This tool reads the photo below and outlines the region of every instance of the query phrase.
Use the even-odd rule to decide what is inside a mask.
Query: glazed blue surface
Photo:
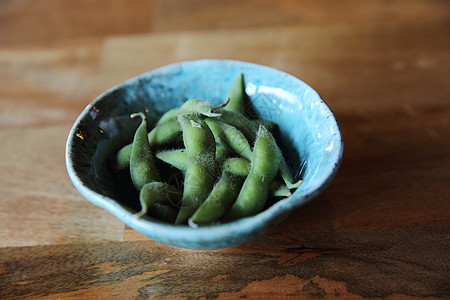
[[[342,158],[343,144],[337,123],[331,111],[316,92],[302,81],[286,73],[264,66],[232,60],[198,60],[169,65],[137,76],[101,94],[85,108],[74,124],[69,134],[66,147],[66,163],[69,175],[75,186],[83,196],[93,203],[106,209],[131,227],[154,240],[181,247],[196,249],[217,249],[241,244],[265,232],[279,223],[301,206],[319,195],[328,185],[336,174]],[[134,218],[133,214],[137,211],[135,195],[122,191],[108,166],[108,159],[122,147],[130,142],[139,121],[128,117],[132,112],[145,111],[151,126],[168,109],[180,106],[188,99],[197,98],[218,104],[223,102],[231,82],[240,71],[244,74],[246,89],[255,110],[261,118],[277,122],[281,135],[280,145],[293,173],[305,182],[291,196],[275,203],[257,215],[225,224],[193,228],[188,226],[163,223],[150,217]]]

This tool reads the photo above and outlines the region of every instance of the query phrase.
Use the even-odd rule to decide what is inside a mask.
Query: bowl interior
[[[107,209],[129,225],[153,239],[178,246],[201,249],[221,248],[244,242],[274,226],[296,208],[319,194],[331,181],[339,166],[342,155],[342,142],[339,129],[332,113],[315,91],[297,78],[272,68],[243,62],[227,60],[200,60],[169,65],[137,76],[103,93],[87,106],[75,123],[69,135],[66,152],[67,167],[71,178],[78,190],[92,202]],[[304,183],[292,196],[276,203],[258,215],[233,222],[199,229],[165,224],[151,218],[135,219],[131,215],[140,209],[136,194],[128,178],[120,178],[111,171],[110,160],[119,149],[132,141],[133,134],[140,121],[130,118],[130,114],[141,111],[147,113],[149,126],[152,126],[165,111],[180,106],[187,100],[196,98],[209,101],[216,105],[223,102],[231,82],[239,72],[243,72],[247,91],[252,103],[252,108],[260,118],[276,122],[279,128],[278,143],[296,179],[302,178]]]

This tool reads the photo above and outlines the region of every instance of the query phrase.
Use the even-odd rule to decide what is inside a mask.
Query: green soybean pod
[[[209,172],[205,166],[195,160],[188,163],[188,167],[185,173],[182,202],[176,219],[175,224],[185,224],[188,219],[204,201],[206,199],[213,187],[214,181],[214,177],[208,174]]]
[[[130,160],[130,173],[132,181],[136,189],[140,191],[145,184],[151,182],[160,180],[159,174],[155,164],[152,152],[149,143],[147,134],[146,121],[146,116],[142,113],[131,114],[132,118],[139,116],[142,120],[141,124],[135,132]]]
[[[263,125],[271,132],[276,128],[277,124],[277,123],[268,120],[260,119],[254,119],[256,120],[251,120],[254,124],[255,126],[259,127],[259,125]]]
[[[174,121],[176,121],[176,119],[181,109],[178,107],[169,110],[163,114],[157,122],[156,125],[157,126],[161,125],[167,122]]]
[[[231,125],[239,129],[250,142],[254,142],[256,137],[256,133],[258,128],[254,123],[241,113],[232,111],[228,111],[223,108],[218,108],[213,111],[221,115],[217,119],[223,122]]]
[[[188,154],[188,160],[184,184],[182,200],[181,206],[175,222],[177,224],[184,224],[188,219],[204,201],[212,190],[215,179],[215,142],[214,137],[211,131],[204,121],[194,116],[184,115],[180,115],[178,119],[181,125],[183,132],[183,141]]]
[[[177,149],[175,150],[166,150],[156,153],[156,157],[161,160],[171,165],[181,171],[185,172],[187,168],[188,155],[186,149]],[[221,145],[216,143],[216,152],[215,156],[218,161],[225,159],[225,155],[229,152]]]
[[[129,168],[130,162],[130,158],[132,150],[132,144],[129,144],[129,145],[122,147],[114,157],[113,156],[112,162],[112,166],[114,171],[117,172]]]
[[[161,160],[171,165],[181,171],[185,172],[187,168],[188,155],[186,149],[177,149],[175,150],[167,150],[156,153],[156,157]],[[226,171],[236,176],[246,177],[249,173],[251,165],[250,161],[244,158],[237,157],[225,158],[221,164],[222,170]],[[215,159],[219,160],[219,156]]]
[[[220,116],[221,115],[213,112],[213,108],[211,103],[198,99],[191,99],[187,101],[179,108],[174,108],[168,111],[158,120],[157,125],[161,125],[167,122],[177,121],[178,115],[183,114],[200,114],[205,116],[214,117]]]
[[[284,182],[282,183],[276,180],[272,182],[272,183],[269,190],[270,195],[278,197],[288,197],[292,195],[292,194],[290,190]]]
[[[243,74],[239,73],[234,79],[231,84],[227,92],[227,96],[230,100],[228,104],[223,108],[226,110],[235,112],[244,113],[246,102],[246,97],[244,79]]]
[[[182,134],[180,124],[176,121],[170,121],[155,127],[148,133],[148,140],[151,148],[155,148],[175,142],[179,138],[180,138]]]
[[[140,191],[139,196],[141,207],[141,211],[134,216],[137,218],[139,218],[148,213],[156,203],[162,204],[171,204],[175,205],[179,203],[182,195],[181,192],[174,187],[168,184],[161,182],[151,182],[144,185]],[[169,212],[168,208],[159,208],[157,214],[161,215],[164,211]]]
[[[247,138],[247,139],[252,140],[254,136],[254,129],[256,125],[262,125],[266,128],[264,124],[268,125],[271,127],[277,124],[266,120],[250,120],[241,114],[233,112],[224,112],[223,110],[219,110],[222,115],[218,120],[222,120],[226,123],[234,125],[237,128],[241,129]],[[299,187],[303,182],[302,180],[295,182],[287,164],[283,156],[282,155],[280,162],[279,171],[282,178],[286,184],[289,189],[295,189]],[[248,159],[250,158],[241,154],[243,156]]]
[[[187,168],[188,155],[186,149],[177,149],[175,150],[167,150],[156,153],[156,157],[161,160],[169,164],[183,172],[185,172]]]
[[[303,182],[302,180],[295,182],[294,181],[292,174],[283,156],[282,155],[280,162],[279,168],[279,172],[286,185],[289,189],[295,189],[299,187]]]
[[[281,157],[281,153],[271,133],[262,125],[260,125],[255,143],[251,165],[250,173],[245,180],[236,201],[226,216],[226,220],[232,220],[253,215],[261,211],[267,200],[270,187],[276,176],[278,171],[278,167]]]
[[[216,143],[216,158],[217,160],[221,160],[227,157],[229,153],[228,149],[226,147],[219,143]]]
[[[148,138],[149,144],[152,149],[175,142],[179,138],[181,137],[181,128],[178,121],[170,121],[153,128],[148,134]],[[120,171],[129,167],[130,162],[130,158],[132,150],[132,144],[128,144],[119,150],[113,159],[113,168],[116,172]]]
[[[165,221],[169,223],[174,223],[178,213],[178,210],[169,204],[156,203],[152,205],[150,210],[149,211],[149,215],[160,220]]]
[[[171,109],[162,115],[160,119],[157,121],[156,125],[161,125],[165,123],[170,122],[177,121],[178,115],[187,113],[191,111],[192,112],[196,106],[203,106],[207,105],[204,101],[197,99],[192,99],[187,101],[180,107],[175,108]]]
[[[222,169],[236,176],[247,177],[250,172],[251,162],[246,159],[242,158],[238,158],[232,157],[234,158],[227,158],[222,164]],[[273,196],[280,197],[288,197],[292,195],[290,190],[284,182],[282,183],[274,180],[271,185],[269,189],[269,194]]]
[[[206,118],[205,121],[211,130],[213,134],[216,141],[226,147],[226,148],[247,159],[250,160],[252,156],[252,151],[251,147],[243,133],[235,127],[226,123],[225,123],[213,118]]]
[[[219,108],[222,108],[228,104],[230,100],[228,97],[225,101],[217,106],[213,107],[211,103],[207,101],[205,101],[198,99],[192,99],[185,102],[181,108],[180,114],[199,113],[205,116],[210,117],[216,117],[220,116],[220,114],[213,111]]]
[[[184,104],[181,108],[181,112],[182,114],[195,113],[203,115],[209,117],[217,117],[221,115],[213,112],[213,109],[212,104],[206,101],[201,100],[197,99],[191,99],[184,103]]]
[[[210,223],[224,216],[236,199],[238,195],[244,180],[242,177],[232,175],[230,172],[223,171],[220,179],[214,186],[210,194],[202,204],[188,220],[188,224],[192,227],[196,227],[200,224]]]
[[[237,176],[245,177],[249,174],[251,166],[251,162],[248,160],[244,158],[239,158],[234,157],[230,158],[227,158],[222,164],[222,169],[227,172],[228,172]]]
[[[211,107],[211,104],[208,102],[198,99],[191,99],[187,101],[180,107],[182,113],[184,114],[187,112],[195,111],[196,108],[204,106],[208,106]]]

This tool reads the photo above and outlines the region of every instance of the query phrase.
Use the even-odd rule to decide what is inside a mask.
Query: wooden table
[[[0,299],[131,299],[135,298],[192,299],[276,298],[280,299],[329,298],[357,299],[366,298],[406,299],[421,298],[450,298],[450,4],[447,0],[423,1],[290,0],[276,1],[137,0],[123,1],[22,0],[0,2]],[[269,65],[297,76],[315,88],[335,113],[341,128],[345,144],[343,164],[335,180],[319,198],[299,209],[284,222],[266,234],[241,246],[215,251],[193,251],[160,244],[142,236],[81,196],[71,183],[65,169],[64,150],[69,129],[79,113],[100,92],[132,76],[169,63],[200,58],[231,58]]]

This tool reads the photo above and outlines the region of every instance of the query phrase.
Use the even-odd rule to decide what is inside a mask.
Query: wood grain
[[[402,1],[389,1],[375,0],[364,4],[356,0],[344,0],[339,2],[328,0],[317,1],[311,0],[288,0],[270,1],[250,0],[246,1],[232,0],[207,1],[197,0],[186,1],[180,0],[160,1],[157,6],[153,31],[171,31],[202,30],[207,29],[224,30],[238,28],[276,27],[280,25],[300,25],[349,24],[391,24],[407,22],[413,22],[417,20],[431,21],[448,20],[449,14],[448,4],[444,1],[426,1],[416,0],[408,1],[408,6]]]
[[[175,33],[164,35],[143,35],[130,37],[110,38],[105,41],[100,68],[102,73],[100,85],[107,87],[121,82],[125,79],[162,65],[179,61],[206,58],[231,58],[263,64],[267,64],[296,76],[318,90],[321,95],[334,110],[362,107],[402,105],[408,104],[447,103],[450,89],[446,79],[450,76],[448,53],[450,42],[447,23],[443,23],[438,26],[428,24],[367,26],[349,26],[283,27],[220,32],[219,34],[213,31]],[[133,59],[119,59],[124,57],[133,57]],[[396,38],[401,35],[401,44]]]
[[[447,1],[437,0],[432,1],[414,0],[408,1],[408,6],[401,0],[388,1],[377,0],[362,4],[355,0],[348,0],[337,2],[330,0],[315,1],[311,0],[281,0],[275,1],[241,0],[219,0],[215,1],[193,0],[128,0],[98,1],[42,0],[38,1],[24,0],[15,1],[6,0],[0,2],[0,45],[13,45],[46,43],[77,38],[96,37],[142,33],[213,29],[217,30],[265,27],[284,25],[303,25],[381,23],[413,22],[418,19],[426,21],[437,21],[448,20],[449,12]]]
[[[2,197],[0,204],[0,222],[2,226],[0,233],[0,247],[13,246],[27,246],[66,243],[71,242],[96,240],[100,237],[104,240],[121,240],[123,236],[123,224],[108,213],[85,200],[74,188],[69,179],[64,166],[64,160],[65,138],[70,127],[66,126],[44,126],[42,127],[10,128],[0,130],[0,139],[3,144],[0,148],[2,179],[0,190]]]
[[[356,107],[391,106],[413,104],[444,103],[448,101],[449,87],[446,80],[450,75],[447,51],[450,44],[446,22],[438,25],[419,24],[412,26],[401,25],[381,26],[360,26],[284,27],[268,29],[250,29],[223,32],[219,34],[213,31],[139,35],[106,38],[103,43],[84,40],[77,45],[50,46],[44,49],[32,50],[26,48],[0,51],[0,95],[18,97],[60,95],[70,99],[77,95],[85,104],[102,91],[131,77],[159,66],[179,61],[203,58],[234,58],[269,65],[295,75],[318,90],[334,111]],[[400,34],[403,38],[401,45],[395,40]],[[272,42],[277,36],[277,43]]]
[[[151,0],[138,0],[126,1],[122,0],[94,1],[85,0],[79,1],[61,0],[46,0],[34,1],[30,0],[10,1],[0,1],[0,45],[51,42],[57,40],[64,40],[82,37],[92,37],[108,35],[147,32],[151,29],[153,5],[155,1]]]
[[[0,228],[0,299],[268,299],[381,299],[449,299],[450,169],[450,53],[450,4],[444,0],[383,1],[282,0],[278,1],[237,0],[118,0],[108,1],[0,0]],[[195,251],[172,247],[150,240],[83,198],[70,182],[65,168],[64,149],[68,131],[82,109],[102,91],[132,76],[169,63],[199,58],[230,58],[259,63],[283,70],[300,78],[317,90],[336,115],[345,143],[344,158],[337,177],[320,197],[298,209],[285,221],[264,235],[241,246],[213,251]]]
[[[101,298],[122,297],[128,298],[169,297],[213,298],[224,299],[268,297],[278,299],[305,297],[333,298],[339,296],[347,299],[380,298],[397,299],[399,295],[406,296],[446,298],[450,296],[450,290],[447,285],[448,278],[445,274],[448,264],[446,257],[449,250],[448,239],[449,224],[378,229],[305,231],[281,235],[267,235],[245,245],[218,251],[192,251],[162,245],[151,241],[92,243],[0,249],[0,264],[4,272],[0,274],[0,295],[3,299],[14,298],[40,299],[80,298],[99,294]]]
[[[345,145],[343,160],[338,175],[322,196],[300,209],[280,227],[280,231],[290,230],[294,231],[300,228],[310,229],[341,228],[365,228],[427,224],[450,224],[450,191],[448,187],[450,180],[450,140],[444,137],[450,136],[450,110],[448,105],[428,106],[409,106],[388,110],[384,109],[358,110],[337,114]]]

